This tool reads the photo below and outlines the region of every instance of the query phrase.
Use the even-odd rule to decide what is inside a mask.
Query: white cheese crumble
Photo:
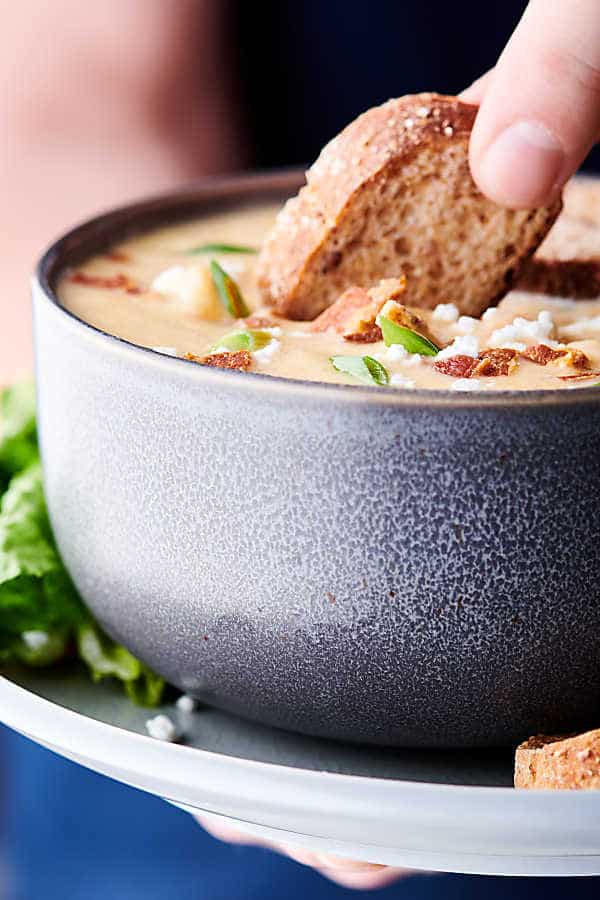
[[[451,384],[450,390],[469,392],[481,390],[482,388],[481,382],[477,379],[459,378]]]
[[[178,355],[177,351],[175,347],[163,346],[155,346],[150,349],[156,352],[166,355],[177,357]]]
[[[406,361],[406,366],[415,366],[423,364],[424,358],[421,354],[415,353],[409,355],[408,359]]]
[[[403,388],[407,389],[411,389],[415,388],[415,381],[402,375],[398,373],[393,373],[390,378],[390,384],[394,386]]]
[[[542,309],[536,320],[530,320],[520,317],[516,317],[513,322],[493,332],[488,343],[490,347],[495,348],[501,347],[524,351],[528,345],[543,343],[552,346],[557,345],[552,339],[555,326],[550,312]]]
[[[49,637],[48,633],[42,630],[30,630],[22,633],[21,638],[26,647],[30,650],[35,651],[40,650],[47,645],[49,641]]]
[[[459,311],[456,305],[452,303],[448,303],[444,304],[438,304],[434,309],[432,313],[432,319],[440,322],[453,323],[457,321],[459,317]]]
[[[177,728],[174,722],[168,716],[161,714],[147,720],[145,724],[146,729],[149,735],[155,739],[169,742],[173,742],[177,740],[179,736]]]
[[[600,315],[595,317],[585,318],[567,325],[560,327],[561,336],[573,339],[578,337],[582,337],[588,335],[593,335],[600,330]]]
[[[387,349],[385,353],[385,359],[386,359],[392,362],[407,359],[409,354],[405,347],[399,344],[391,344]]]
[[[447,359],[454,356],[461,355],[468,356],[476,358],[480,352],[479,342],[476,336],[471,334],[457,336],[452,343],[437,354],[436,360],[440,360]]]
[[[175,704],[176,708],[181,712],[185,714],[189,714],[193,712],[197,709],[197,701],[193,697],[184,694],[179,697]]]
[[[253,357],[258,363],[263,365],[269,363],[273,357],[279,350],[281,345],[279,340],[273,339],[264,347],[259,350],[253,351]]]
[[[473,333],[478,323],[478,320],[472,317],[463,315],[459,318],[457,323],[457,327],[461,334],[468,334]]]
[[[206,320],[215,320],[221,318],[223,311],[208,265],[204,263],[192,265],[177,265],[169,267],[158,274],[154,279],[151,286],[152,290],[160,294],[164,297],[179,304],[188,311]]]
[[[484,311],[481,317],[482,321],[487,321],[495,318],[498,314],[498,309],[495,307],[490,307]]]

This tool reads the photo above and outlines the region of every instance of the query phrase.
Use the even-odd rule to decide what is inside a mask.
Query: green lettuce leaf
[[[164,688],[164,681],[136,658],[124,647],[114,642],[100,631],[97,625],[89,619],[77,629],[77,646],[79,654],[87,665],[94,681],[99,681],[106,677],[114,677],[122,681],[127,695],[136,703],[147,706],[156,706],[160,701]]]
[[[4,489],[11,476],[23,470],[39,458],[36,429],[35,412],[35,390],[32,382],[23,382],[0,391],[0,489]]]
[[[127,695],[135,702],[145,705],[158,705],[166,684],[125,648],[109,639],[100,629],[83,603],[61,559],[52,534],[43,491],[43,478],[36,438],[32,387],[18,386],[2,393],[3,437],[0,441],[0,473],[6,480],[0,490],[0,662],[16,661],[33,666],[51,665],[75,652],[86,664],[94,681],[111,676],[121,682]]]

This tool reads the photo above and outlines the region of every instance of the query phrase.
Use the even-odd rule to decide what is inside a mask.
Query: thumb
[[[482,191],[498,203],[513,208],[529,208],[549,203],[557,196],[567,179],[576,171],[600,133],[600,1],[595,0],[531,0],[522,18],[487,82],[471,138],[470,161],[473,177]]]

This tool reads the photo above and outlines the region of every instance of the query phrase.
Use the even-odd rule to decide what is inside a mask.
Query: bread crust
[[[555,225],[534,256],[522,267],[516,287],[522,290],[577,299],[591,299],[600,296],[600,181],[575,177],[565,188],[563,209]]]
[[[325,147],[307,175],[307,184],[285,205],[261,252],[257,269],[258,284],[266,303],[274,307],[278,313],[292,319],[313,319],[350,286],[367,287],[379,279],[402,275],[402,262],[411,264],[412,255],[401,247],[410,240],[420,253],[439,268],[439,276],[406,272],[408,279],[407,305],[433,308],[438,302],[455,302],[463,314],[476,315],[501,298],[511,286],[521,264],[535,252],[560,210],[560,200],[549,207],[527,212],[502,211],[477,190],[468,168],[468,143],[477,108],[452,97],[427,93],[394,99],[359,116]],[[509,235],[497,260],[494,253],[493,271],[479,287],[476,278],[465,293],[465,280],[455,277],[452,257],[477,245],[476,235],[494,215],[509,223]],[[392,219],[404,198],[410,197],[426,222],[417,227],[406,212],[396,220],[393,238],[396,251],[387,261],[374,258],[376,239],[365,245],[366,228],[375,229],[383,214]],[[441,198],[437,217],[427,221],[428,210],[421,207],[424,195],[432,196]],[[454,167],[452,179],[444,178],[443,165]],[[461,202],[456,204],[456,222],[452,222],[454,193]],[[454,231],[454,244],[449,247],[445,232]],[[390,240],[390,234],[381,236],[381,241]]]
[[[515,756],[515,787],[527,789],[593,790],[600,789],[600,728],[580,734],[556,737],[539,735],[532,737],[517,748]]]
[[[592,299],[600,296],[600,258],[563,260],[535,256],[527,261],[521,270],[516,288],[530,292],[547,294],[553,296],[577,299]]]

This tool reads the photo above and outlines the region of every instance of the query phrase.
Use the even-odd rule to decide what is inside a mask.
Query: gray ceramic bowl
[[[558,732],[600,723],[600,389],[472,395],[317,384],[207,368],[142,349],[96,330],[62,310],[52,290],[59,271],[127,233],[192,214],[254,201],[282,199],[298,186],[298,174],[210,182],[98,217],[61,238],[42,258],[35,283],[35,334],[41,439],[50,514],[62,554],[83,596],[107,630],[174,684],[209,703],[275,726],[347,740],[403,746],[463,746],[513,743],[537,731]]]

